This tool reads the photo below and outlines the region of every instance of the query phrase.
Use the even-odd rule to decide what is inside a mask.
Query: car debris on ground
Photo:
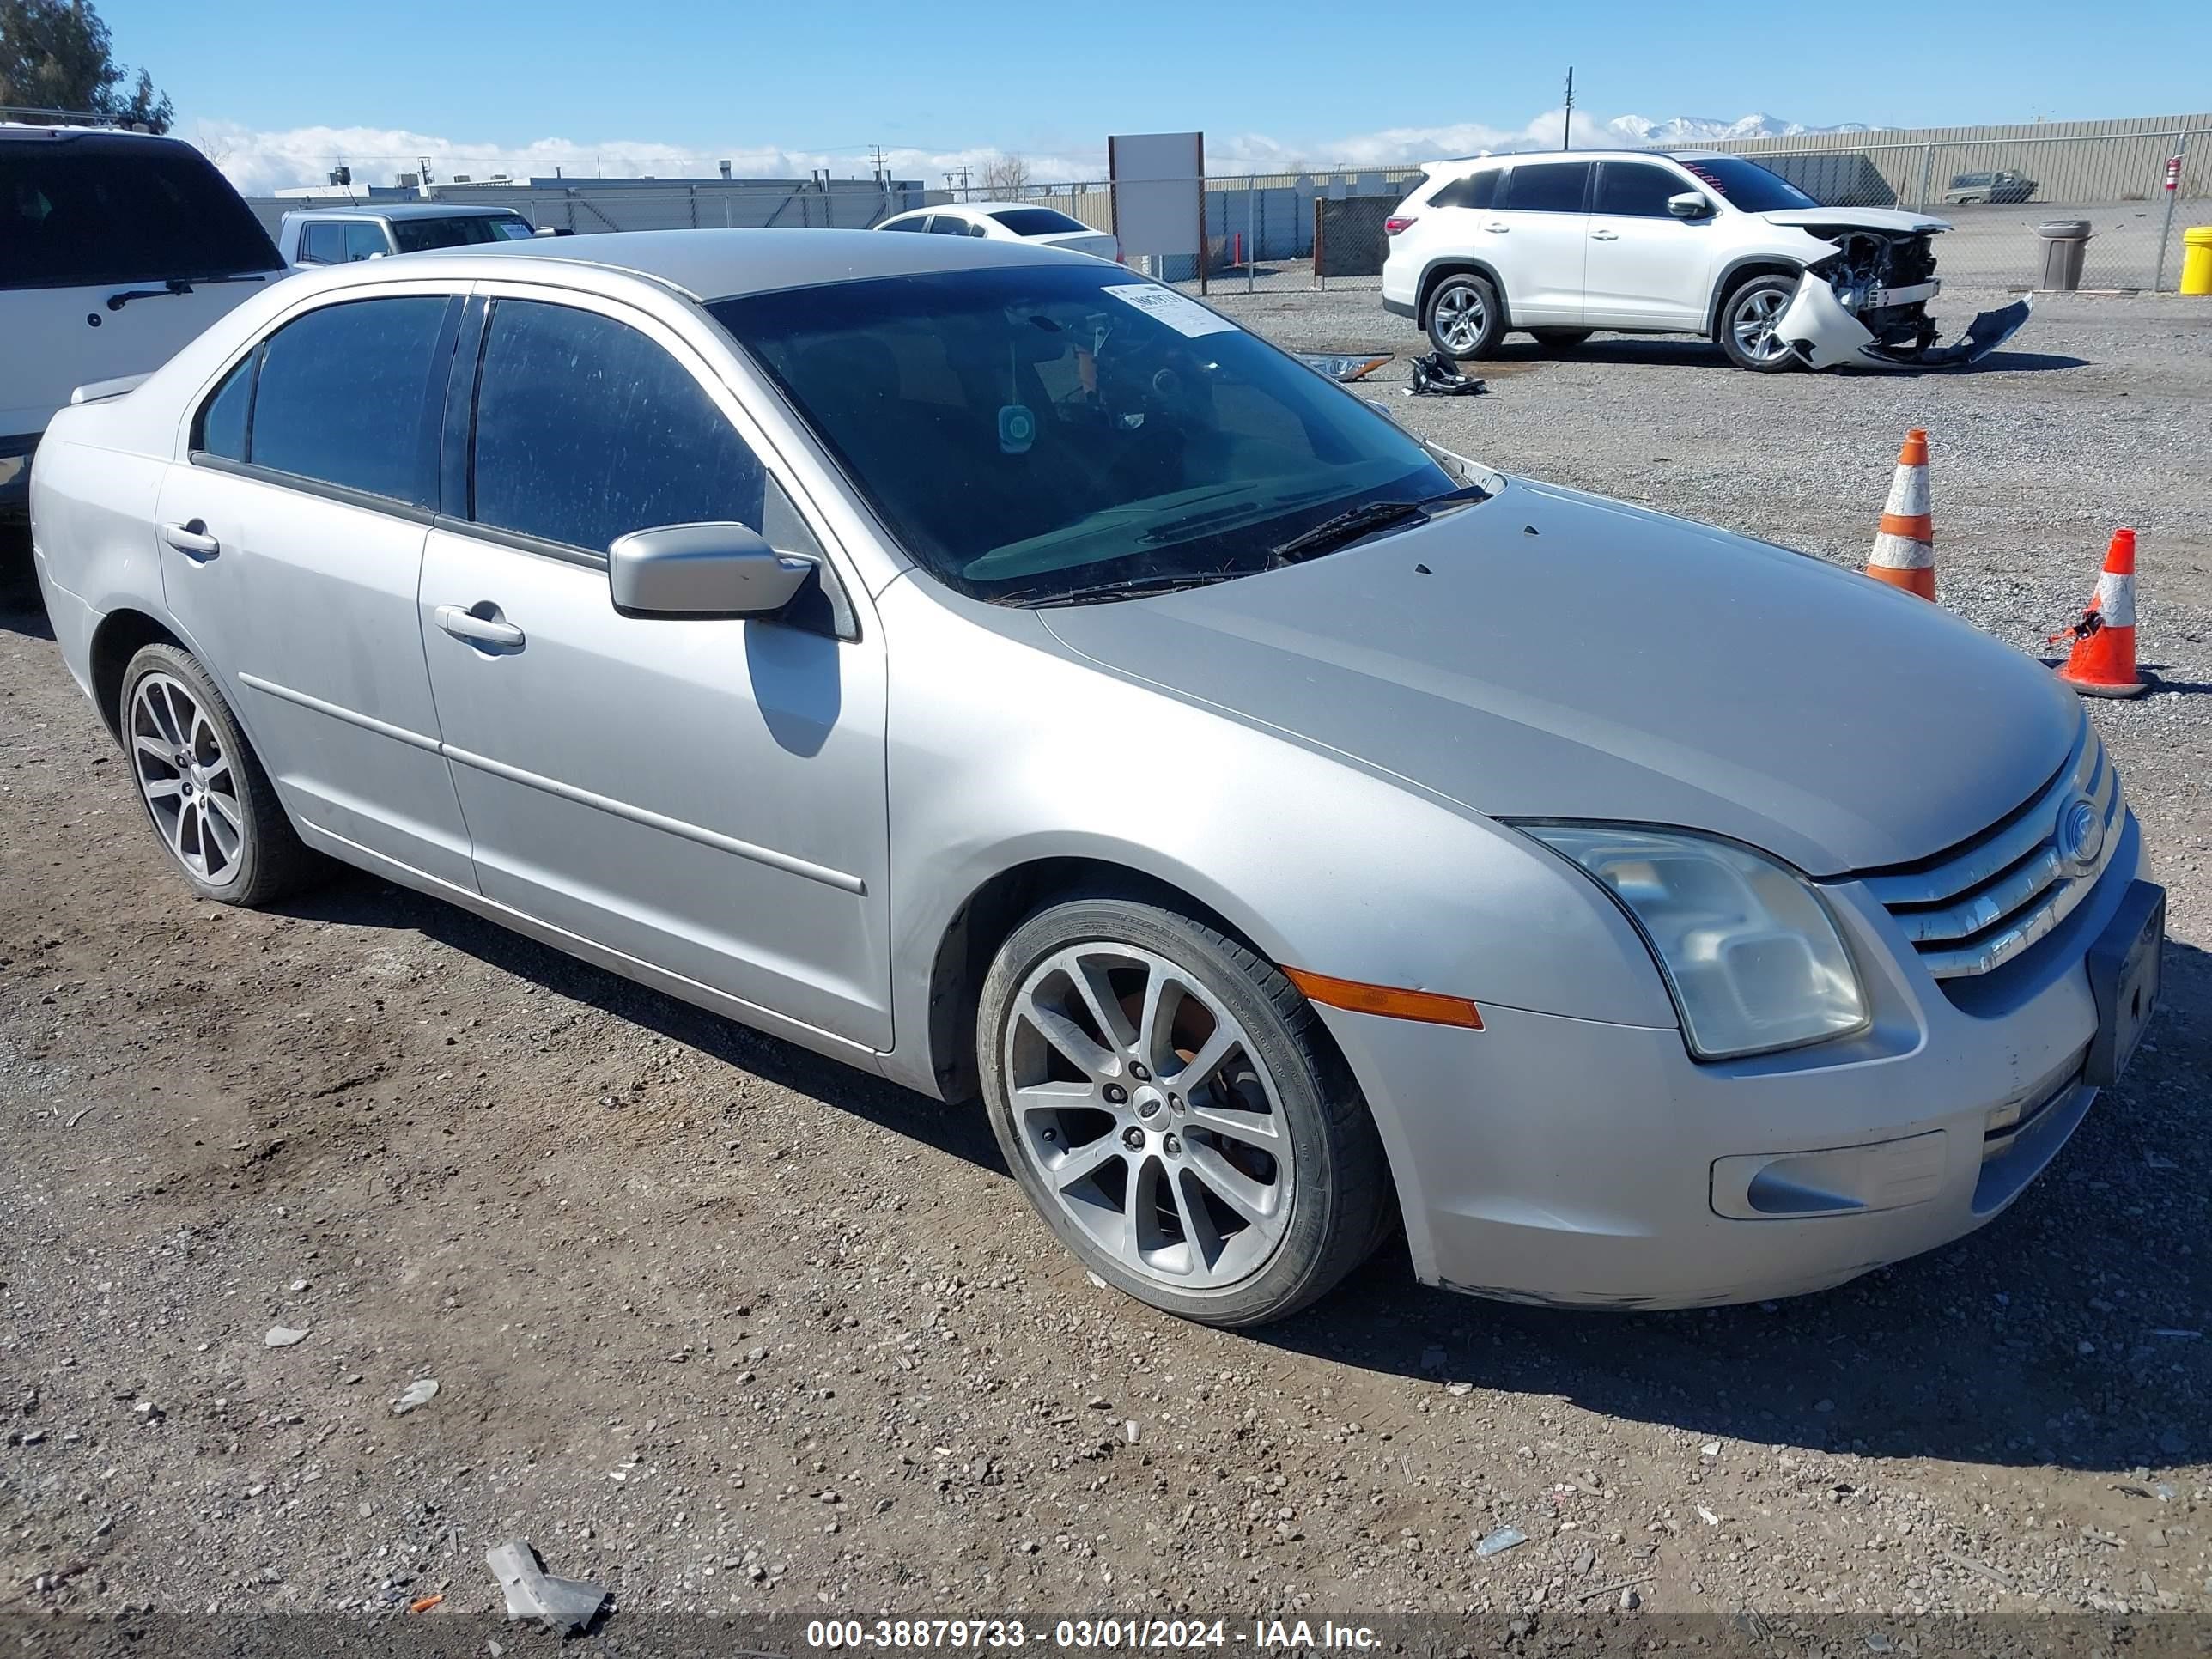
[[[538,1618],[555,1635],[563,1636],[588,1626],[607,1601],[610,1594],[598,1584],[547,1575],[533,1547],[525,1539],[516,1538],[486,1551],[486,1562],[502,1587],[509,1620]]]
[[[1302,362],[1326,378],[1343,383],[1355,382],[1364,380],[1375,370],[1394,361],[1395,354],[1391,352],[1359,354],[1311,353],[1293,353]]]
[[[1412,380],[1407,395],[1474,395],[1486,390],[1485,381],[1463,375],[1451,361],[1440,352],[1433,352],[1411,361]]]
[[[423,1378],[410,1383],[392,1404],[393,1415],[404,1415],[434,1400],[441,1389],[439,1382],[434,1378]]]

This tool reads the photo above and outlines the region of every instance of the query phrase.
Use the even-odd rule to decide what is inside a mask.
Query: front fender
[[[947,932],[976,893],[1000,873],[1042,859],[1088,859],[1174,885],[1225,919],[1273,962],[1340,977],[1629,1024],[1674,1026],[1674,1007],[1640,938],[1595,884],[1516,832],[1344,756],[1073,655],[1031,615],[923,592],[912,578],[885,591],[884,620],[890,666],[888,763],[895,1046],[885,1068],[918,1087],[933,1087],[928,1013],[931,973]]]

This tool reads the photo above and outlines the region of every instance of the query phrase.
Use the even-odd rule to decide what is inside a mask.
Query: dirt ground
[[[2212,559],[2196,517],[2212,487],[2203,420],[2212,331],[2175,307],[2080,300],[2039,316],[2032,359],[1948,380],[1757,379],[1708,367],[1693,346],[1601,341],[1558,361],[1516,347],[1489,394],[1407,417],[1498,465],[1656,502],[1851,561],[1863,554],[1902,424],[1935,408],[1944,600],[2023,646],[2087,594],[2112,510],[2145,529],[2144,640],[2172,689],[2098,714],[2172,896],[2165,1010],[2130,1074],[2016,1207],[1970,1240],[1825,1295],[1774,1305],[1666,1316],[1575,1315],[1486,1304],[1416,1289],[1399,1254],[1284,1327],[1232,1336],[1175,1323],[1093,1286],[1025,1209],[976,1111],[938,1106],[583,966],[425,899],[355,875],[278,914],[196,903],[167,872],[118,761],[33,610],[0,617],[0,1609],[188,1612],[385,1610],[443,1592],[434,1618],[497,1607],[484,1547],[526,1534],[556,1572],[607,1584],[625,1612],[1478,1613],[1539,1621],[1697,1613],[2212,1610],[2212,956],[2208,645]],[[1297,345],[1409,340],[1364,296],[1270,296],[1238,314]],[[1485,1558],[1476,1540],[1510,1525],[1528,1541]],[[396,1416],[403,1389],[428,1377],[436,1397]]]

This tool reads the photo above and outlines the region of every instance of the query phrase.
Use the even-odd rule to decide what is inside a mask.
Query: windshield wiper
[[[1296,563],[1334,550],[1391,525],[1412,520],[1427,520],[1429,510],[1419,501],[1384,501],[1365,503],[1326,520],[1271,550],[1271,567]]]
[[[1163,594],[1219,581],[1246,572],[1215,571],[1202,573],[1128,578],[1057,592],[1036,588],[996,597],[992,602],[1007,605],[1034,605],[1040,608],[1106,602]]]
[[[191,294],[196,285],[264,281],[268,273],[243,273],[240,274],[167,279],[161,287],[131,289],[110,295],[106,301],[106,308],[112,312],[118,312],[133,300],[149,297],[179,297]]]

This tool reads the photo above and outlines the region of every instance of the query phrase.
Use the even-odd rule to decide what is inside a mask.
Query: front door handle
[[[221,550],[220,540],[208,532],[204,520],[195,519],[185,524],[164,524],[161,527],[162,539],[172,548],[185,555],[195,563],[204,563],[216,557]]]
[[[517,650],[524,645],[526,637],[521,629],[498,617],[496,606],[483,601],[478,606],[465,609],[453,605],[439,605],[433,614],[440,628],[454,637],[478,644]],[[489,610],[493,615],[479,614]]]
[[[1610,230],[1601,229],[1592,233],[1592,240],[1601,241],[1611,241],[1619,240],[1618,234]]]
[[[1504,223],[1492,222],[1483,227],[1486,232],[1493,234],[1508,234],[1511,227]]]

